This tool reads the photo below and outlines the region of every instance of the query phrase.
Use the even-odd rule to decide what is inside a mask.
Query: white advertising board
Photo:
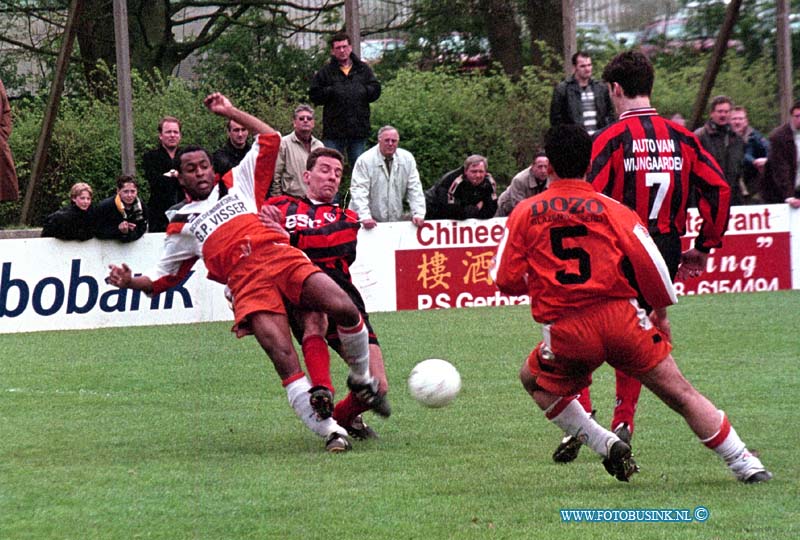
[[[46,238],[0,240],[0,333],[188,323],[233,320],[223,293],[223,285],[207,280],[203,262],[197,262],[190,277],[178,287],[152,298],[135,291],[121,291],[103,282],[110,264],[127,263],[134,272],[145,273],[155,265],[160,253],[164,234],[149,234],[131,244],[92,240],[85,242],[67,242]],[[358,257],[351,272],[370,312],[404,309],[429,309],[527,303],[527,297],[509,297],[499,294],[488,275],[488,265],[502,234],[505,217],[488,220],[431,221],[416,229],[411,223],[381,223],[376,228],[359,232]],[[733,208],[724,247],[712,253],[706,273],[697,281],[680,284],[682,294],[789,289],[800,289],[800,210],[790,210],[787,205],[764,205]],[[686,244],[697,234],[696,212],[690,212]]]

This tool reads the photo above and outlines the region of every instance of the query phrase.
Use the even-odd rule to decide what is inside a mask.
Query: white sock
[[[725,462],[729,464],[737,460],[746,449],[744,442],[742,441],[722,410],[719,410],[721,421],[720,429],[712,436],[701,441],[719,455]]]
[[[573,436],[602,456],[607,457],[611,446],[619,439],[615,434],[607,430],[590,417],[577,400],[573,399],[556,416],[552,418],[547,414],[553,410],[566,398],[562,398],[545,410],[545,415],[554,423],[566,433]]]
[[[357,383],[369,383],[372,379],[369,369],[369,337],[367,328],[362,319],[356,327],[348,328],[338,326],[337,331],[342,347],[342,353],[346,362],[350,368],[352,379]]]
[[[322,437],[326,437],[333,432],[338,432],[343,435],[347,435],[346,430],[339,426],[333,418],[329,418],[324,420],[320,420],[310,404],[308,391],[311,387],[307,377],[303,377],[291,383],[285,387],[289,403],[297,415],[308,428]]]

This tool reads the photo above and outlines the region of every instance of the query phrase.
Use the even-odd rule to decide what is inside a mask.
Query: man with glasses
[[[293,131],[282,137],[273,180],[269,192],[270,196],[288,195],[293,197],[302,198],[306,196],[306,185],[303,179],[303,174],[306,169],[306,163],[310,152],[325,145],[311,134],[315,126],[314,110],[310,105],[302,104],[295,108],[293,115]]]

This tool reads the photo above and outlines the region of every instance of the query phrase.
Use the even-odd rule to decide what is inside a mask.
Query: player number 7
[[[645,174],[645,184],[648,188],[658,184],[658,190],[648,217],[651,219],[657,219],[661,207],[666,197],[671,181],[671,174],[664,172],[649,172]]]

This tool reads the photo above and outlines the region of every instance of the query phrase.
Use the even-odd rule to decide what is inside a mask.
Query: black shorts
[[[680,235],[675,234],[658,234],[651,236],[665,261],[670,275],[670,279],[674,282],[680,263],[682,251]]]
[[[369,316],[366,310],[364,301],[358,290],[349,278],[339,272],[323,268],[326,274],[334,280],[350,298],[358,310],[361,314],[367,328],[370,344],[380,345],[376,335],[369,321]],[[304,332],[302,322],[298,316],[296,307],[287,303],[286,305],[288,317],[293,334],[298,342],[302,343]],[[329,324],[325,338],[331,348],[333,348],[341,357],[341,345],[336,328],[336,322],[329,319]]]

